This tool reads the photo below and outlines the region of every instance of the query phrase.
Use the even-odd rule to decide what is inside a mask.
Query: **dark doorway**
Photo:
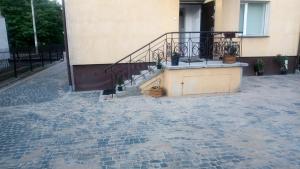
[[[213,1],[211,2],[209,2],[202,5],[201,24],[201,30],[202,32],[204,31],[213,32],[214,30],[214,24],[215,6],[215,2]],[[200,49],[201,48],[203,52],[201,52],[200,58],[213,59],[213,48],[214,38],[213,34],[209,33],[202,33],[201,36],[201,41],[200,39],[201,45]]]
[[[201,31],[213,31],[214,29],[214,16],[215,12],[214,7],[215,7],[215,3],[213,1],[208,3],[203,4],[202,8],[201,27]]]

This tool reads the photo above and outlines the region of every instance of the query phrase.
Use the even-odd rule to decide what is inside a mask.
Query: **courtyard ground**
[[[300,75],[249,77],[244,78],[241,92],[229,95],[207,96],[196,96],[176,98],[162,98],[156,99],[142,96],[130,97],[103,102],[99,102],[99,92],[70,92],[67,82],[67,76],[65,63],[61,63],[0,91],[0,168],[70,168],[74,169],[81,168],[87,169],[100,168],[120,168],[124,169],[137,168],[169,168],[173,169],[190,168],[217,169],[300,169]]]

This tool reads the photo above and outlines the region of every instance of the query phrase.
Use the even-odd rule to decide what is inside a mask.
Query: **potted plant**
[[[120,76],[118,76],[117,80],[117,84],[118,86],[117,87],[118,91],[123,91],[123,86],[124,82],[123,77],[121,74]]]
[[[254,66],[254,70],[257,76],[262,76],[264,73],[264,63],[262,59],[257,59],[257,60]]]
[[[287,56],[277,55],[275,59],[275,60],[278,64],[280,67],[280,73],[283,74],[287,74],[288,70],[288,58]]]
[[[164,96],[165,92],[164,89],[159,86],[155,86],[151,87],[149,95],[156,98]]]
[[[235,45],[231,42],[225,46],[224,51],[223,63],[228,64],[232,64],[236,62],[236,57],[238,54],[238,49],[236,45]]]
[[[171,56],[171,65],[174,66],[178,66],[179,64],[179,62],[180,54],[176,52],[172,54],[174,55]]]
[[[162,60],[160,57],[158,57],[156,67],[157,65],[157,69],[162,69],[162,62],[161,64]]]

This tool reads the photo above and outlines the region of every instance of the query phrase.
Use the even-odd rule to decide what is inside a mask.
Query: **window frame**
[[[243,30],[242,36],[249,37],[268,37],[269,24],[270,8],[270,2],[268,1],[244,1],[243,3],[242,1],[240,5],[244,5],[243,24]],[[252,3],[257,4],[264,4],[264,16],[263,21],[262,34],[258,34],[250,35],[252,34],[247,34],[247,30],[248,12],[248,5]],[[240,16],[241,18],[241,13]],[[241,10],[241,7],[240,8]]]

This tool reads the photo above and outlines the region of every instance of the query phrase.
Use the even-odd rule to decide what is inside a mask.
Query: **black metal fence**
[[[39,49],[37,53],[34,47],[18,48],[11,49],[9,53],[7,52],[0,52],[0,81],[3,81],[12,78],[16,78],[21,75],[25,73],[31,72],[38,68],[40,68],[57,61],[62,61],[64,60],[64,56],[63,54],[64,50],[64,46],[62,45],[50,45],[52,46],[47,46],[39,47]],[[7,57],[2,57],[2,59],[1,60],[1,55]]]

